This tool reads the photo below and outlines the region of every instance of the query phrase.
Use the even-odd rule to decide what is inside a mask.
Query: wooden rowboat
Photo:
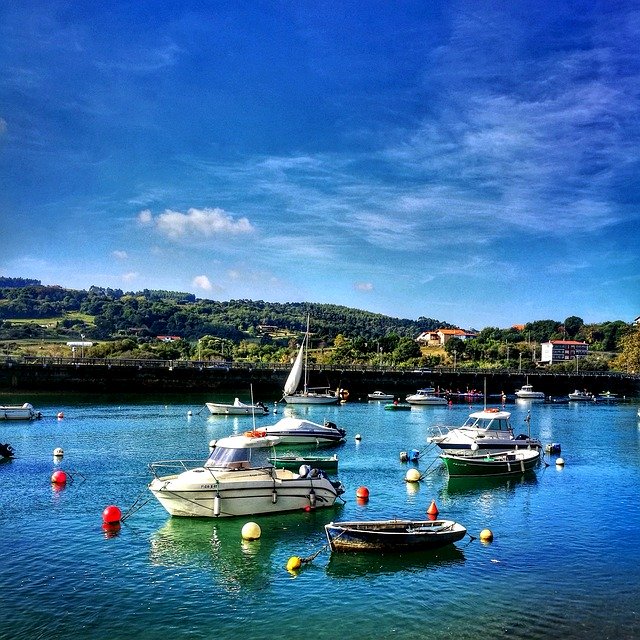
[[[452,520],[438,520],[416,521],[392,519],[394,520],[370,521],[333,522],[324,526],[331,552],[368,552],[403,551],[433,549],[451,544],[462,539],[468,530],[462,525]]]

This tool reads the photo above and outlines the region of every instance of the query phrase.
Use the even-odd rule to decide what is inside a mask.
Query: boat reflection
[[[151,538],[150,559],[153,564],[167,568],[186,567],[210,572],[218,584],[229,593],[234,593],[244,588],[263,588],[270,583],[274,572],[272,557],[274,548],[274,540],[263,537],[258,540],[249,542],[242,540],[241,531],[245,520],[224,521],[187,518],[171,518]]]
[[[537,477],[535,471],[530,471],[518,476],[473,477],[449,477],[443,487],[442,492],[443,496],[470,496],[489,491],[494,491],[513,492],[517,487],[528,486],[535,486],[537,483]]]
[[[350,579],[377,574],[389,574],[401,572],[411,574],[428,570],[432,570],[464,563],[465,557],[462,549],[454,545],[449,545],[435,550],[415,551],[392,554],[358,553],[333,553],[326,568],[326,572],[329,577]],[[464,540],[460,544],[465,545]]]

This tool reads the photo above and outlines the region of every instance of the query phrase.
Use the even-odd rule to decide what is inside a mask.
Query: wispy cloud
[[[372,283],[368,282],[357,282],[355,283],[354,284],[354,289],[361,292],[370,292],[374,290],[374,287]]]
[[[120,261],[125,261],[128,257],[128,255],[126,251],[120,250],[114,250],[111,255],[115,258]]]

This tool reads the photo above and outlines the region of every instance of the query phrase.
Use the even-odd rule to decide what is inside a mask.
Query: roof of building
[[[586,345],[587,343],[583,341],[567,340],[550,340],[549,342],[550,344],[567,345]]]

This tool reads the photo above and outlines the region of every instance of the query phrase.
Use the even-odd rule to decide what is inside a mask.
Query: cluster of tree
[[[540,357],[540,344],[555,339],[570,339],[588,342],[591,355],[580,363],[583,369],[601,369],[615,366],[629,371],[640,369],[632,355],[638,330],[628,323],[616,321],[588,325],[576,315],[563,320],[540,320],[526,324],[523,328],[484,328],[475,338],[465,341],[455,338],[448,341],[443,352],[422,351],[414,339],[423,331],[452,328],[450,324],[425,317],[414,320],[400,319],[337,305],[306,303],[277,303],[247,300],[215,301],[195,298],[192,294],[154,290],[131,292],[94,286],[87,291],[40,285],[24,279],[0,279],[11,284],[0,289],[0,339],[74,339],[83,334],[87,339],[104,341],[86,353],[94,357],[110,357],[221,360],[241,359],[257,362],[289,362],[306,327],[307,315],[312,319],[312,358],[319,363],[339,365],[390,365],[412,367],[454,366],[463,368],[491,367],[533,369]],[[16,319],[56,320],[45,324],[10,322]],[[180,336],[180,340],[167,343],[158,341],[157,336]],[[574,367],[574,362],[553,366],[558,370]]]

